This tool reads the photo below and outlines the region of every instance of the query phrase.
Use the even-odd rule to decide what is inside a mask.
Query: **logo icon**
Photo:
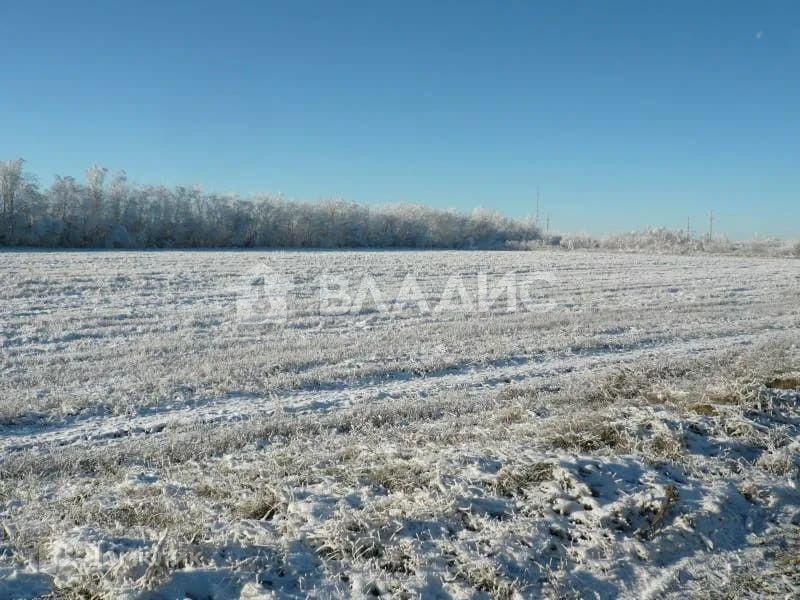
[[[287,321],[289,314],[289,298],[294,286],[293,278],[287,274],[277,272],[267,265],[261,264],[248,270],[242,277],[236,292],[236,317],[241,324],[252,325],[282,324]]]

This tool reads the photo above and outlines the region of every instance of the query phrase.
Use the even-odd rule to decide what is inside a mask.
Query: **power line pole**
[[[546,218],[546,233],[548,233],[549,235],[550,223],[550,215],[548,214]]]
[[[709,212],[709,230],[708,237],[709,241],[711,241],[713,236],[713,231],[714,215],[713,210]]]
[[[687,237],[689,239],[691,239],[691,216],[687,217],[687,229],[686,227]]]
[[[536,222],[538,226],[539,221],[540,211],[539,213],[540,205],[540,193],[538,185],[537,187],[536,208]]]

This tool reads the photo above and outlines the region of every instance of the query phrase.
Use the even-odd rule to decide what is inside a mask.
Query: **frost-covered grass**
[[[732,241],[723,236],[714,237],[710,239],[706,236],[689,236],[685,230],[673,230],[662,228],[657,228],[638,232],[610,235],[596,239],[586,235],[575,235],[551,236],[542,242],[526,242],[516,245],[522,248],[531,248],[554,245],[567,249],[599,249],[606,251],[683,254],[699,254],[708,253],[756,257],[791,258],[800,258],[800,241],[773,238]]]
[[[244,598],[383,595],[390,597],[729,597],[797,594],[798,586],[800,355],[798,348],[800,276],[793,261],[715,257],[652,257],[613,254],[405,252],[313,252],[15,253],[0,253],[0,597],[117,598]],[[470,290],[475,274],[554,272],[554,281],[535,292],[553,308],[545,312],[421,314],[411,307],[388,316],[367,305],[360,314],[319,316],[313,309],[312,276],[322,270],[354,278],[368,272],[383,289],[393,289],[411,271],[432,303],[450,274],[461,274]],[[309,281],[285,324],[255,325],[236,318],[236,299],[255,266],[264,265]]]

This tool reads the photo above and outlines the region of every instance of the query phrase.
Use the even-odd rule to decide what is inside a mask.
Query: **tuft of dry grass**
[[[756,466],[771,474],[781,476],[792,476],[800,472],[799,462],[795,454],[784,449],[777,450],[768,450],[762,453],[756,462]]]
[[[800,391],[800,375],[786,375],[774,379],[768,382],[766,386],[772,389],[794,391]]]
[[[285,511],[287,506],[287,502],[282,493],[278,490],[272,487],[267,487],[258,491],[254,496],[246,498],[237,508],[237,515],[245,519],[250,519],[268,521],[272,519],[279,513]]]
[[[503,496],[514,496],[524,493],[526,489],[543,482],[553,480],[555,465],[550,462],[536,462],[533,463],[515,466],[505,466],[498,472],[494,482],[494,488],[496,492]]]
[[[711,417],[716,415],[720,412],[714,405],[706,403],[697,403],[689,405],[688,409],[692,412],[698,415]]]
[[[498,568],[488,560],[484,560],[472,563],[461,564],[456,576],[465,580],[474,590],[488,594],[494,600],[510,600],[516,597],[520,592],[518,584],[506,578]]]
[[[547,445],[563,450],[587,453],[602,450],[613,450],[618,453],[626,453],[631,451],[635,446],[632,432],[628,430],[624,424],[596,418],[581,417],[567,422],[557,427],[546,435]]]
[[[422,489],[427,489],[431,487],[436,478],[436,473],[430,470],[430,466],[419,462],[397,458],[383,461],[366,467],[356,468],[356,472],[360,478],[378,485],[390,492],[411,492]]]
[[[329,520],[311,537],[311,541],[319,555],[326,560],[366,560],[384,557],[386,548],[381,539],[381,533],[380,529],[348,512],[342,512],[337,518]]]
[[[660,461],[680,462],[685,456],[685,447],[681,436],[671,431],[665,429],[661,429],[653,434],[647,442],[644,451],[645,457],[653,463],[653,457]]]

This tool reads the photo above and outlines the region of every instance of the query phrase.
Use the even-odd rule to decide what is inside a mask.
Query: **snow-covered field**
[[[233,598],[379,596],[399,598],[538,597],[730,597],[798,594],[800,582],[800,347],[800,264],[797,260],[653,256],[571,252],[29,252],[0,252],[0,598]],[[338,299],[355,300],[359,289],[378,289],[389,308],[385,311],[369,293],[358,310],[321,310],[320,281],[350,281]],[[496,286],[510,276],[530,303],[508,310],[506,293],[485,311],[478,308],[482,280]],[[391,302],[411,277],[423,295],[401,305]],[[293,284],[275,304],[272,284],[289,280]],[[460,302],[437,311],[447,290]]]

